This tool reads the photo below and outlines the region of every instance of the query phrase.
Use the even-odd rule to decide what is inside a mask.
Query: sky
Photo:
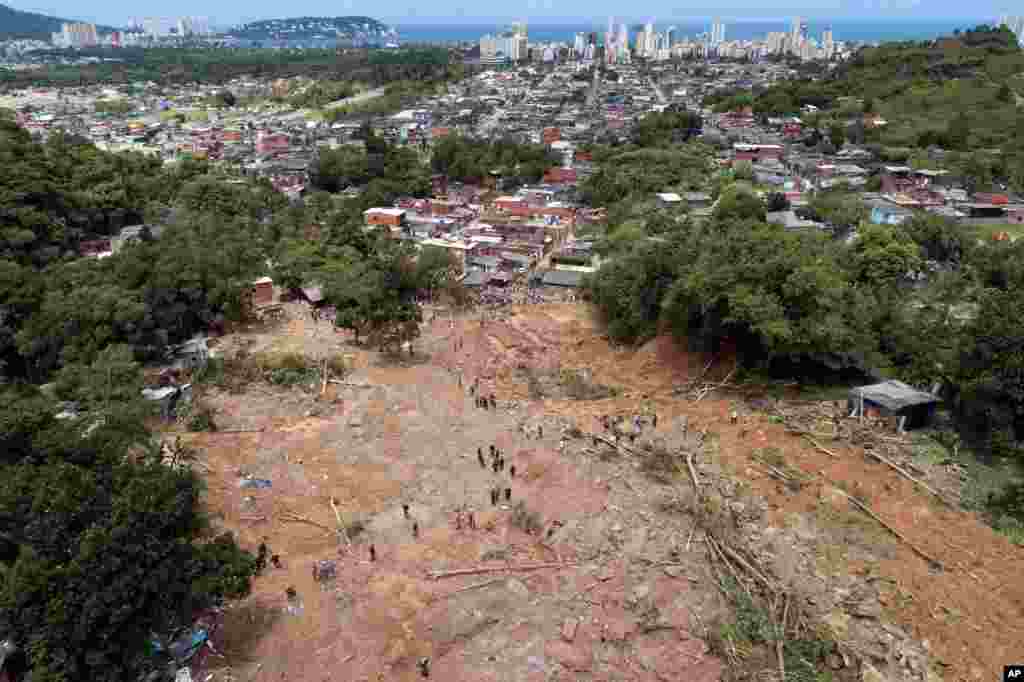
[[[445,23],[481,24],[490,22],[523,19],[535,24],[606,22],[609,14],[626,21],[655,18],[660,22],[719,16],[726,20],[752,20],[785,19],[796,15],[815,18],[929,22],[941,19],[989,21],[1004,13],[1016,13],[1010,8],[1020,0],[976,0],[966,4],[961,0],[778,0],[778,4],[744,0],[722,0],[706,5],[683,3],[678,0],[648,0],[641,6],[616,0],[521,0],[517,5],[489,0],[433,0],[426,4],[412,0],[378,0],[368,3],[351,0],[294,0],[286,4],[269,0],[178,0],[170,4],[164,0],[98,0],[88,3],[77,0],[0,0],[17,9],[117,26],[126,26],[131,17],[158,16],[207,16],[215,26],[226,26],[257,19],[304,16],[368,15],[390,24]],[[623,10],[642,14],[622,16]]]

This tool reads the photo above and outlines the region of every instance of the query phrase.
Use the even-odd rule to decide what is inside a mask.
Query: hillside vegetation
[[[263,20],[247,23],[229,32],[233,37],[256,40],[300,39],[318,36],[325,37],[333,37],[333,33],[344,36],[352,36],[360,34],[379,34],[387,30],[386,26],[377,20],[366,16],[342,16],[338,17],[305,17]]]
[[[374,87],[397,81],[430,81],[460,78],[465,67],[451,61],[446,49],[403,49],[387,51],[355,51],[342,55],[332,49],[277,50],[272,53],[260,48],[221,49],[196,47],[187,49],[134,47],[118,49],[118,62],[105,62],[83,66],[54,63],[35,69],[0,71],[0,92],[31,86],[72,87],[96,83],[114,84],[145,81],[179,84],[188,83],[223,83],[245,75],[266,79],[304,77],[316,79],[326,90],[339,86],[339,82],[358,82]],[[77,56],[104,58],[111,56],[108,49],[96,48],[76,51]],[[318,100],[329,102],[334,93],[328,92]],[[62,56],[64,51],[54,50],[51,56]]]
[[[771,115],[791,114],[808,104],[850,116],[866,111],[879,114],[889,122],[877,135],[879,143],[897,146],[915,146],[927,131],[946,132],[950,120],[960,114],[966,117],[969,129],[966,139],[950,141],[955,145],[969,148],[1001,146],[1011,141],[1021,114],[1017,98],[1024,90],[1024,55],[1011,31],[983,26],[954,36],[923,43],[912,42],[890,43],[863,49],[847,62],[820,78],[789,81],[772,88],[756,97],[754,103],[756,112]]]
[[[70,23],[76,20],[58,18],[32,12],[21,11],[0,3],[0,40],[15,39],[35,39],[48,40],[52,33],[60,31],[62,23]],[[108,32],[116,30],[106,26],[97,26],[97,30],[101,32]]]

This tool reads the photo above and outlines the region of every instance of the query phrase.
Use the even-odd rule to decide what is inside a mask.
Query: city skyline
[[[443,24],[458,25],[511,22],[528,15],[532,23],[540,25],[578,24],[615,13],[622,8],[609,3],[605,6],[578,2],[579,14],[566,14],[571,5],[560,4],[556,11],[551,0],[537,0],[527,4],[521,13],[489,15],[478,6],[454,0],[433,7],[429,16],[402,0],[386,0],[369,8],[348,1],[339,5],[319,0],[313,0],[299,5],[292,4],[288,13],[270,5],[262,12],[252,3],[220,3],[210,20],[213,25],[225,26],[263,19],[309,16],[368,15],[390,24],[419,25]],[[919,0],[840,0],[837,4],[810,0],[793,0],[793,7],[777,7],[768,15],[763,8],[747,8],[727,0],[721,6],[679,8],[656,2],[650,4],[645,14],[620,18],[631,25],[644,23],[652,16],[659,16],[659,23],[682,21],[713,21],[718,18],[727,23],[786,21],[796,15],[812,20],[853,20],[867,22],[921,22]],[[133,16],[168,16],[167,5],[113,0],[100,7],[93,5],[86,9],[72,0],[50,0],[45,4],[34,2],[8,3],[16,9],[37,12],[66,19],[122,27],[126,27]],[[1019,13],[1000,0],[983,0],[973,4],[971,14],[963,13],[962,4],[945,1],[930,4],[926,21],[943,20],[961,20],[965,22],[994,22],[1003,15]],[[174,14],[185,16],[206,16],[211,14],[209,4],[193,0],[184,0],[174,5]]]

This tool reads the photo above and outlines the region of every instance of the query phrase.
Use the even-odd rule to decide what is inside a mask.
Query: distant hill
[[[343,16],[341,17],[304,17],[263,20],[248,23],[230,30],[227,35],[240,39],[257,40],[307,40],[321,38],[332,38],[338,36],[353,39],[373,39],[382,37],[390,31],[386,25],[373,18],[364,16]]]
[[[48,40],[52,33],[60,31],[62,24],[74,22],[78,20],[53,17],[31,12],[21,11],[0,3],[0,40],[13,39],[33,39]],[[97,30],[101,33],[107,33],[117,30],[111,27],[97,25]]]
[[[797,113],[802,105],[813,104],[830,116],[837,114],[844,120],[860,112],[864,107],[856,101],[863,101],[889,123],[874,135],[876,140],[889,146],[908,147],[937,145],[941,147],[964,150],[1002,146],[1016,135],[1024,112],[1019,103],[1024,93],[1024,54],[1012,33],[1004,28],[979,27],[932,41],[891,43],[864,48],[833,70],[815,79],[783,82],[756,97],[754,103],[755,112],[772,115]],[[969,130],[968,137],[951,140],[944,139],[951,119],[963,117]]]

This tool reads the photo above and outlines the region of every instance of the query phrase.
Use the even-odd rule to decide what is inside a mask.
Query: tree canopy
[[[136,679],[161,664],[150,655],[150,640],[191,624],[200,612],[224,599],[246,596],[255,565],[253,557],[239,549],[231,535],[215,533],[200,510],[201,483],[189,468],[164,464],[160,448],[152,444],[137,407],[137,393],[126,400],[125,388],[139,386],[138,367],[123,350],[112,349],[93,369],[110,368],[108,389],[103,407],[88,401],[81,416],[57,420],[58,405],[35,389],[7,387],[0,391],[0,572],[0,630],[26,653],[33,680],[53,682]],[[67,378],[77,392],[93,381],[88,375]]]
[[[509,140],[484,141],[471,139],[457,135],[446,135],[435,144],[431,157],[432,171],[445,175],[454,180],[469,181],[478,181],[486,177],[493,171],[497,171],[512,182],[526,183],[538,181],[549,168],[560,162],[543,144],[524,144]]]

